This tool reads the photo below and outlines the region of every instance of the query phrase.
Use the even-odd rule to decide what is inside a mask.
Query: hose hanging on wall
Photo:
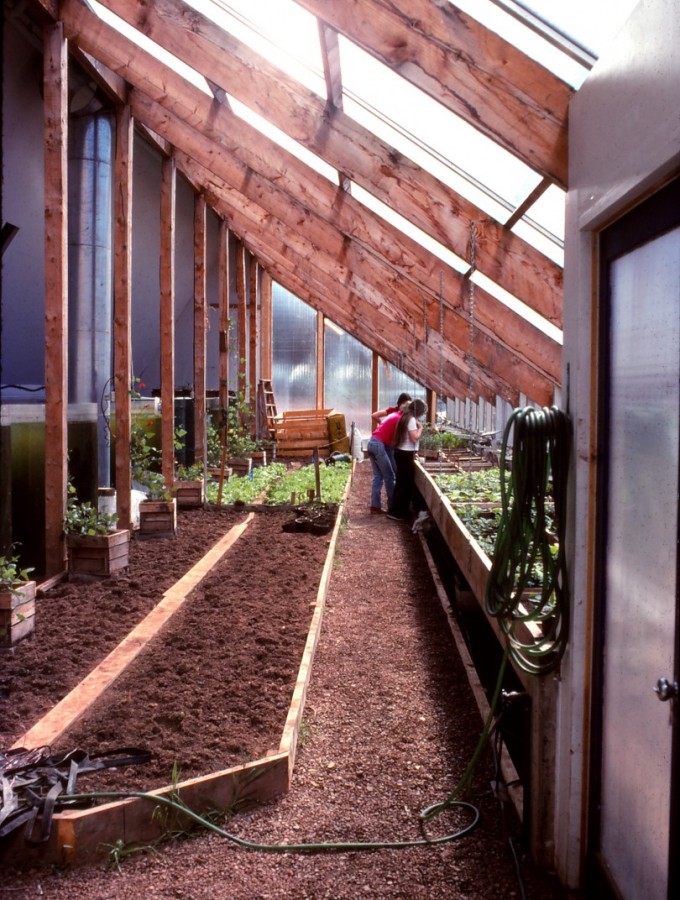
[[[568,586],[564,546],[566,507],[566,492],[571,440],[571,424],[565,413],[554,406],[540,410],[529,407],[515,409],[507,423],[503,436],[500,465],[502,512],[486,592],[486,607],[489,614],[496,617],[506,638],[510,657],[518,667],[531,674],[541,675],[557,667],[565,650],[568,634]],[[506,460],[510,438],[513,431],[512,458],[509,472]],[[549,521],[552,506],[554,526]]]

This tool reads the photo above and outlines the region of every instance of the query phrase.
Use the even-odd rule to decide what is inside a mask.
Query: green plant
[[[225,442],[228,457],[232,458],[245,457],[257,449],[257,445],[251,435],[251,411],[243,394],[239,393],[236,399],[227,406],[226,415]]]
[[[201,463],[197,463],[191,466],[183,466],[181,465],[176,468],[175,475],[176,479],[183,481],[192,481],[203,480],[204,468]]]
[[[68,534],[80,534],[89,535],[106,534],[116,530],[117,518],[115,514],[102,513],[89,501],[82,502],[77,499],[76,490],[73,484],[69,482],[67,506],[64,522],[64,532]]]
[[[16,593],[17,586],[30,580],[30,573],[33,572],[33,567],[27,567],[21,568],[19,564],[19,555],[13,552],[17,544],[12,544],[9,549],[9,555],[0,555],[0,590],[12,593]]]
[[[153,423],[152,419],[144,422],[139,418],[134,418],[132,424],[130,442],[130,458],[133,480],[146,490],[149,499],[158,500],[169,500],[172,496],[160,471],[161,459],[160,450],[152,443],[152,434],[150,430]]]

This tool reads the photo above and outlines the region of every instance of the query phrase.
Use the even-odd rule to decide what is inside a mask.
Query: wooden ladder
[[[281,419],[278,415],[271,381],[267,380],[263,380],[259,381],[260,409],[264,412],[266,433],[267,439],[274,441],[276,440],[276,423]]]

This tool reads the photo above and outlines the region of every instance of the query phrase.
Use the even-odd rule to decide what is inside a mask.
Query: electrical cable
[[[506,424],[501,448],[500,477],[502,511],[485,596],[487,612],[496,618],[506,638],[513,663],[528,674],[541,675],[558,667],[565,649],[568,635],[568,584],[565,555],[566,486],[568,474],[571,439],[571,424],[566,414],[554,406],[540,410],[530,407],[515,409]],[[554,508],[554,534],[549,526],[549,499],[551,495]],[[507,464],[508,445],[514,431],[510,473]],[[531,586],[536,580],[540,580],[540,591]]]

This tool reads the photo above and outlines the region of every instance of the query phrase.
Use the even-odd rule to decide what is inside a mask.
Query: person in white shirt
[[[388,511],[388,518],[398,521],[406,522],[415,488],[415,456],[418,450],[423,428],[421,420],[427,411],[426,403],[419,399],[414,399],[402,411],[394,436],[394,452],[396,471],[396,482],[391,502]]]

